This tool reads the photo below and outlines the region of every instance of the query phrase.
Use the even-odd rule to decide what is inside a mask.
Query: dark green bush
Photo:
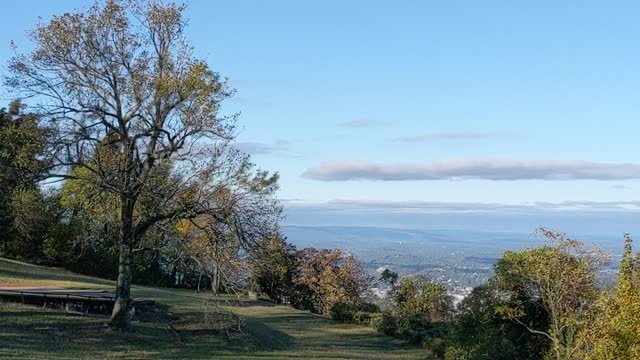
[[[354,305],[345,303],[338,303],[332,307],[331,312],[331,316],[333,320],[344,322],[352,322],[353,320],[354,309]]]
[[[429,326],[429,324],[426,318],[418,316],[405,316],[403,317],[397,317],[397,323],[396,336],[400,338],[404,339],[414,344],[420,344],[425,337],[427,337],[426,333]]]
[[[448,331],[447,324],[439,322],[431,322],[426,317],[420,316],[405,316],[403,317],[396,317],[396,330],[394,336],[398,338],[404,339],[414,344],[422,344],[426,339],[447,338]]]
[[[371,303],[362,302],[364,303],[355,304],[357,312],[358,311],[370,313],[376,313],[380,312],[380,309],[378,305]]]
[[[422,340],[422,347],[430,350],[436,357],[440,359],[444,358],[447,350],[450,344],[450,342],[442,338],[435,338],[427,337]]]
[[[383,321],[384,313],[380,312],[370,313],[370,317],[368,326],[369,326],[375,329],[378,329],[382,321]]]
[[[384,312],[381,318],[377,322],[376,330],[381,333],[392,336],[395,336],[397,331],[397,321],[395,317],[389,312]]]
[[[360,325],[369,326],[370,326],[370,322],[371,316],[373,313],[361,311],[356,311],[358,312],[353,313],[353,323]]]
[[[368,303],[348,304],[350,303],[338,303],[331,308],[331,315],[332,319],[343,322],[354,323],[369,326],[370,314],[373,313],[378,313],[380,310],[378,306],[374,304]]]
[[[458,346],[448,346],[445,351],[444,356],[444,360],[469,360],[471,359],[468,352],[462,348]]]

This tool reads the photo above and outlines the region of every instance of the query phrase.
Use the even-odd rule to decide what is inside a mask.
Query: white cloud
[[[340,160],[326,161],[315,167],[306,170],[303,175],[307,178],[322,181],[370,180],[393,181],[428,180],[469,180],[473,179],[496,180],[617,180],[640,179],[640,164],[632,163],[599,163],[587,161],[569,160],[523,160],[503,158],[473,158],[413,163],[398,163],[384,164],[353,160]]]

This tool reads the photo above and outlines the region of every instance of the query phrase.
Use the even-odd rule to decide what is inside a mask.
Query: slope
[[[25,358],[36,359],[77,358],[138,359],[142,358],[247,359],[429,359],[428,351],[412,347],[391,338],[379,334],[369,328],[339,323],[302,311],[261,301],[245,302],[243,306],[233,306],[230,310],[244,317],[247,323],[244,333],[231,337],[226,337],[206,327],[203,320],[203,305],[208,295],[186,290],[157,288],[137,286],[133,289],[134,296],[155,300],[164,311],[146,315],[134,322],[134,332],[122,333],[105,328],[105,318],[68,315],[59,311],[0,302],[0,358]],[[0,286],[38,286],[101,289],[113,287],[112,281],[75,274],[62,269],[38,266],[0,258]]]

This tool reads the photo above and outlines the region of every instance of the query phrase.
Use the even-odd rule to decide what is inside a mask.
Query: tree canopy
[[[41,221],[37,221],[38,215],[30,210],[42,199],[36,194],[37,182],[42,174],[41,169],[45,166],[44,155],[49,130],[40,126],[38,117],[35,113],[25,112],[26,106],[20,101],[16,100],[11,103],[7,109],[0,109],[0,195],[0,238],[3,242],[0,251],[6,256],[15,256],[28,259],[32,258],[40,251],[39,244],[35,241]],[[15,246],[9,246],[15,241]]]
[[[7,84],[22,96],[37,99],[35,109],[53,133],[48,148],[51,162],[46,168],[48,176],[82,182],[83,186],[101,194],[109,194],[117,202],[119,258],[117,298],[111,322],[114,327],[129,328],[131,316],[130,290],[133,261],[132,253],[139,245],[150,228],[158,224],[209,215],[236,235],[245,246],[272,232],[281,210],[273,196],[277,188],[277,175],[254,170],[248,158],[230,145],[234,137],[238,115],[221,113],[222,101],[233,95],[225,80],[204,61],[196,58],[185,34],[184,6],[156,1],[126,1],[108,0],[96,3],[86,11],[54,16],[50,21],[39,24],[29,35],[36,48],[30,53],[18,55],[12,59]],[[231,193],[221,201],[220,192]]]
[[[625,235],[625,249],[619,268],[618,283],[613,293],[604,293],[595,308],[593,320],[583,333],[583,342],[585,349],[585,358],[594,360],[633,359],[640,358],[640,253],[634,256],[632,250],[632,240],[629,235]]]

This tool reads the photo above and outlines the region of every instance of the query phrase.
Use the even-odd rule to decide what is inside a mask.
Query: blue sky
[[[258,166],[281,173],[281,198],[287,201],[321,203],[332,200],[351,201],[528,204],[543,202],[616,202],[640,199],[640,145],[637,140],[640,127],[640,29],[638,1],[548,1],[526,2],[500,1],[321,1],[217,1],[191,0],[187,13],[190,19],[189,34],[198,56],[205,58],[214,69],[229,77],[238,95],[226,105],[226,112],[241,111],[240,147],[253,153]],[[0,63],[6,64],[11,39],[23,50],[29,49],[24,32],[42,18],[87,6],[88,1],[22,1],[4,4],[0,19]]]

